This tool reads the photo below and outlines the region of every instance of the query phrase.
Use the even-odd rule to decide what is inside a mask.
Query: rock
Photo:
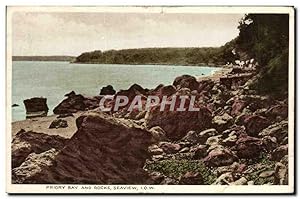
[[[287,166],[288,164],[289,159],[288,155],[286,155],[280,160],[280,164],[281,163]]]
[[[159,146],[165,153],[169,154],[173,154],[178,152],[181,148],[179,144],[175,144],[167,142],[161,142],[160,144],[159,142]]]
[[[227,87],[225,88],[236,90],[234,89],[238,89],[241,86],[245,84],[253,75],[252,73],[242,73],[244,74],[229,75],[220,77],[220,83],[225,86]]]
[[[159,161],[164,159],[164,156],[162,155],[153,155],[152,158],[153,161]]]
[[[178,152],[181,153],[186,153],[190,151],[190,148],[189,147],[185,147],[183,148]]]
[[[240,158],[247,158],[252,159],[258,157],[262,151],[262,140],[254,137],[248,136],[243,136],[239,138],[236,143],[237,156]]]
[[[240,99],[236,99],[232,105],[231,115],[236,116],[240,115],[243,111],[243,109],[247,106],[247,102],[243,100]]]
[[[206,145],[199,145],[197,146],[196,146],[190,149],[190,152],[194,153],[193,158],[194,159],[201,159],[207,156],[207,149]]]
[[[284,138],[288,136],[288,121],[282,121],[278,123],[276,123],[274,124],[269,126],[261,131],[258,135],[260,136],[258,137],[262,137],[269,136],[274,137],[276,138],[278,143],[282,142]]]
[[[275,149],[277,146],[278,145],[276,137],[266,136],[262,138],[262,141],[264,145],[264,147],[267,151],[271,151]]]
[[[60,114],[75,113],[79,111],[82,111],[94,109],[98,107],[99,107],[100,98],[98,97],[91,97],[93,98],[86,97],[82,96],[84,95],[76,94],[75,93],[64,95],[68,97],[62,101],[59,105],[54,108],[53,113],[56,114]]]
[[[232,127],[222,132],[222,138],[225,139],[228,137],[233,136],[239,136],[247,133],[244,131],[246,130],[244,126],[232,126]]]
[[[148,151],[148,147],[153,143],[153,139],[151,133],[130,121],[114,118],[106,114],[99,112],[91,111],[78,118],[76,122],[78,130],[55,158],[55,164],[46,170],[42,169],[40,173],[30,177],[31,180],[26,180],[21,183],[56,184],[148,184],[151,179],[143,168],[146,160],[150,158]]]
[[[207,129],[203,131],[200,132],[198,136],[198,143],[203,144],[207,141],[208,138],[214,136],[218,134],[217,130],[212,128],[211,129]]]
[[[238,139],[237,135],[232,135],[226,138],[227,139],[222,140],[223,145],[226,146],[230,146],[230,147],[235,145],[235,144]]]
[[[210,151],[207,157],[204,158],[204,163],[210,166],[216,167],[229,165],[236,161],[237,161],[238,158],[228,149],[225,148],[221,146],[219,147],[217,147]]]
[[[148,150],[151,155],[160,155],[164,153],[164,151],[156,145],[153,145],[149,146]]]
[[[184,141],[189,142],[193,144],[196,144],[199,140],[198,133],[195,131],[190,131],[185,135],[187,136],[185,136],[180,140]]]
[[[198,172],[188,172],[184,174],[185,175],[180,176],[179,180],[179,184],[182,185],[202,185],[204,184],[202,175]]]
[[[152,135],[157,142],[163,141],[167,141],[166,134],[166,133],[161,127],[157,126],[154,127],[153,127],[149,130],[152,134]]]
[[[144,88],[137,84],[133,84],[130,88],[126,90],[122,90],[118,91],[115,95],[115,99],[118,96],[127,96],[129,100],[129,105],[131,102],[135,97],[135,96],[140,95],[142,96],[146,94],[146,90]]]
[[[214,129],[208,129],[203,131],[202,131],[199,133],[198,133],[195,131],[189,131],[186,136],[181,139],[184,141],[185,141],[189,142],[193,144],[198,144],[196,143],[203,144],[204,144],[208,138],[214,136],[218,134],[218,132]]]
[[[225,113],[224,114],[220,116],[216,116],[212,119],[212,123],[215,128],[219,131],[223,131],[229,127],[233,124],[233,116],[232,118],[229,114]]]
[[[25,182],[34,182],[33,175],[35,179],[36,177],[40,175],[43,170],[47,170],[48,169],[52,166],[54,165],[54,160],[58,153],[58,151],[54,149],[50,149],[50,150],[43,152],[39,154],[33,153],[29,154],[25,161],[18,167],[13,169],[12,170],[12,183],[15,184],[22,184]]]
[[[64,128],[68,127],[68,124],[66,120],[61,119],[57,119],[55,120],[50,124],[49,129],[56,128],[56,129],[59,128]]]
[[[247,185],[255,185],[254,181],[249,181],[248,180]]]
[[[205,129],[211,126],[211,113],[206,107],[202,106],[198,106],[195,103],[195,107],[199,107],[199,111],[169,111],[169,106],[166,106],[168,110],[160,111],[160,105],[152,107],[148,113],[145,117],[146,123],[149,128],[156,126],[160,126],[166,133],[167,138],[174,141],[179,140],[185,136],[187,132],[192,130],[196,131]],[[185,101],[187,102],[185,108],[190,103],[188,99]],[[175,110],[179,107],[178,102],[175,106]]]
[[[161,98],[164,96],[170,96],[176,93],[176,89],[173,85],[169,85],[167,86],[162,86],[156,93],[156,95],[160,97]]]
[[[153,184],[157,185],[161,183],[162,183],[162,182],[165,178],[166,177],[162,174],[158,172],[151,172],[149,175],[151,179],[151,182],[152,180]]]
[[[271,170],[272,171],[265,171],[259,174],[259,177],[262,178],[267,178],[273,176],[275,172]]]
[[[193,90],[197,90],[199,85],[199,84],[196,79],[195,77],[188,75],[181,75],[183,76],[176,77],[176,78],[173,83],[173,85],[177,88],[188,88],[192,91]]]
[[[233,164],[227,166],[223,166],[216,168],[215,172],[217,176],[220,176],[221,174],[229,172],[233,174],[234,176],[242,174],[245,170],[247,166],[245,164],[241,164],[237,162],[236,162],[232,163]]]
[[[239,96],[235,96],[228,101],[226,102],[229,104],[233,103],[232,104],[232,109],[231,113],[233,116],[237,116],[241,114],[246,107],[252,112],[254,112],[259,109],[265,108],[270,106],[273,102],[268,96],[254,95],[237,95]]]
[[[209,146],[215,145],[219,145],[221,141],[221,138],[220,140],[221,135],[217,135],[219,136],[213,136],[208,138],[205,144]]]
[[[241,177],[241,178],[229,184],[232,185],[247,185],[248,180],[244,177]]]
[[[180,141],[182,142],[177,142],[181,147],[182,148],[188,147],[188,148],[192,146],[193,144],[187,141]]]
[[[206,80],[203,80],[198,83],[199,85],[197,90],[199,91],[197,92],[210,91],[211,91],[215,84],[215,82],[210,79]]]
[[[57,119],[62,118],[70,117],[74,117],[75,116],[71,113],[64,113],[66,114],[61,114],[57,116]]]
[[[72,97],[76,95],[75,91],[72,91],[64,95],[66,97]]]
[[[108,85],[104,87],[103,86],[100,92],[100,95],[114,95],[116,92],[113,87],[114,86]]]
[[[190,96],[191,94],[191,90],[188,88],[181,88],[177,90],[175,94],[177,95],[175,96]]]
[[[234,179],[232,173],[228,172],[229,173],[225,173],[218,177],[213,184],[214,185],[230,185],[233,181],[234,183]]]
[[[162,185],[177,185],[178,183],[175,179],[167,177],[163,178],[165,179],[159,184]]]
[[[49,109],[47,105],[47,99],[45,98],[39,97],[35,97],[33,98],[27,99],[23,101],[25,106],[26,112],[26,117],[29,118],[45,116],[47,116],[48,111]]]
[[[11,146],[12,154],[12,168],[18,167],[22,164],[29,154],[34,153],[38,154],[51,149],[52,148],[57,149],[55,150],[60,150],[64,147],[68,140],[68,139],[62,137],[57,135],[49,135],[41,133],[38,133],[30,131],[27,132],[23,130],[22,130],[17,133],[13,139]]]
[[[261,130],[262,130],[270,125],[270,121],[266,118],[261,116],[255,115],[247,115],[249,116],[245,116],[244,121],[245,122],[243,122],[246,129],[247,134],[250,136],[257,137]]]
[[[20,105],[16,104],[13,104],[12,107],[18,107]]]
[[[278,144],[283,145],[288,144],[288,137],[286,137]]]
[[[273,100],[268,96],[256,95],[245,95],[247,96],[242,96],[249,102],[248,106],[248,110],[249,109],[253,112],[258,111],[256,110],[267,108],[272,104],[273,104]]]
[[[275,119],[278,117],[279,117],[282,119],[280,120],[285,119],[288,117],[288,105],[284,104],[279,104],[281,105],[277,105],[273,106],[267,110],[265,114],[267,115],[265,116]]]
[[[280,161],[284,156],[288,154],[288,144],[284,145],[278,147],[272,151],[271,155],[271,159],[276,161]]]
[[[279,185],[288,185],[288,168],[283,164],[279,162],[278,161],[275,165],[275,169],[274,176],[275,176],[274,180],[274,184]]]

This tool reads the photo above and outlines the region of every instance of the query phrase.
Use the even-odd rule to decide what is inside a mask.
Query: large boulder
[[[100,95],[114,95],[116,92],[113,87],[114,86],[109,85],[108,86],[102,87],[101,92],[100,90]]]
[[[176,89],[175,86],[171,85],[167,85],[169,86],[162,86],[155,94],[161,98],[164,96],[170,96],[176,93]]]
[[[280,161],[284,156],[288,154],[288,144],[284,145],[282,145],[273,150],[271,154],[271,159],[276,161]]]
[[[166,142],[161,142],[160,144],[159,142],[159,146],[165,153],[169,154],[173,154],[178,152],[181,148],[182,147],[178,144]]]
[[[237,99],[233,101],[235,102],[232,104],[231,115],[236,116],[240,115],[243,111],[243,109],[247,106],[247,102],[245,100]]]
[[[241,114],[246,106],[250,111],[254,112],[259,109],[268,108],[273,102],[274,101],[267,96],[253,95],[239,95],[230,99],[230,100],[226,102],[229,103],[233,106],[232,107],[231,113],[233,116],[237,116]]]
[[[20,130],[15,136],[12,141],[11,149],[12,151],[12,168],[18,167],[22,164],[29,154],[34,153],[38,154],[44,152],[53,148],[58,150],[62,149],[65,145],[67,143],[68,139],[62,137],[57,135],[50,135],[28,131]]]
[[[192,91],[193,90],[197,90],[199,85],[199,84],[196,79],[195,77],[188,75],[181,75],[183,76],[176,77],[176,78],[173,83],[174,86],[179,89],[182,88],[188,88]]]
[[[27,99],[23,101],[25,106],[26,112],[26,117],[28,118],[44,116],[48,116],[47,115],[49,109],[47,105],[47,99],[42,97],[35,97],[33,98]]]
[[[166,105],[166,109],[164,111],[160,111],[160,105],[152,107],[145,117],[147,126],[150,128],[154,126],[159,126],[166,132],[166,136],[172,140],[178,140],[184,137],[188,132],[192,130],[196,131],[200,131],[210,127],[211,123],[211,117],[212,119],[211,113],[207,107],[203,106],[199,106],[195,105],[195,107],[199,108],[199,111],[170,111],[169,108],[170,105]],[[187,98],[185,106],[188,108],[189,100]],[[176,102],[175,110],[180,106]]]
[[[201,159],[207,156],[207,146],[205,145],[195,145],[197,146],[193,146],[190,150],[190,152],[194,153],[193,154],[193,159]]]
[[[265,116],[275,119],[279,117],[279,119],[286,119],[288,116],[288,105],[284,104],[281,104],[273,106],[267,110],[265,114],[267,115]]]
[[[281,121],[281,122],[273,124],[264,129],[259,133],[259,137],[263,137],[268,136],[274,137],[276,138],[278,143],[281,143],[288,135],[288,121]]]
[[[41,184],[45,183],[50,184],[56,183],[61,184],[144,184],[150,183],[148,174],[143,169],[146,159],[151,158],[147,148],[153,143],[153,139],[151,133],[132,122],[114,118],[106,114],[97,112],[90,112],[79,117],[76,122],[78,130],[62,150],[55,157],[53,165],[46,169],[42,169],[38,172],[22,181],[18,181],[18,183],[37,183]]]
[[[180,176],[179,180],[179,184],[182,185],[203,185],[204,183],[202,175],[198,172],[188,172],[184,174],[185,175]]]
[[[99,107],[100,98],[98,97],[86,97],[82,95],[78,94],[77,94],[73,91],[70,93],[65,95],[67,98],[62,101],[59,105],[54,108],[53,113],[56,114],[77,113],[75,112],[89,110]]]
[[[115,95],[115,99],[118,96],[127,96],[128,98],[130,103],[137,95],[146,95],[147,91],[147,90],[142,87],[141,86],[137,84],[133,84],[133,85],[129,87],[130,88],[126,90],[122,90],[118,91]]]
[[[271,121],[266,118],[262,116],[256,115],[248,115],[244,117],[243,122],[244,125],[246,129],[247,134],[250,136],[257,137],[261,130],[262,130],[267,127],[271,124]]]
[[[230,165],[234,162],[238,160],[237,156],[233,154],[234,153],[230,150],[222,146],[218,145],[216,146],[214,146],[214,147],[204,159],[204,163],[209,166],[216,167]]]
[[[221,132],[225,130],[230,127],[233,124],[234,120],[233,122],[233,117],[226,113],[223,113],[225,114],[215,116],[212,120],[212,124],[214,128],[215,128],[220,132]]]
[[[247,158],[251,159],[259,157],[259,156],[262,151],[263,143],[261,139],[245,135],[243,135],[237,140],[236,144],[237,156],[240,158]]]
[[[37,176],[39,175],[41,171],[47,170],[52,166],[53,166],[55,161],[54,160],[58,153],[58,151],[53,148],[49,150],[41,153],[40,154],[34,153],[29,154],[28,156],[22,164],[18,167],[13,169],[12,172],[12,180],[14,184],[23,183],[30,179],[33,176]]]

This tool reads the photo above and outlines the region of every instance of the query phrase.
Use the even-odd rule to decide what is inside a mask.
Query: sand
[[[61,119],[66,120],[68,124],[68,128],[49,129],[50,124],[56,119],[58,115],[49,115],[51,116],[33,118],[20,121],[12,122],[12,136],[16,135],[16,133],[22,129],[26,131],[33,131],[39,133],[44,133],[50,135],[59,135],[66,138],[71,138],[76,131],[77,131],[76,122],[76,118],[78,118],[83,112],[80,113],[76,113],[75,112],[74,117],[70,116],[65,118],[61,118]]]

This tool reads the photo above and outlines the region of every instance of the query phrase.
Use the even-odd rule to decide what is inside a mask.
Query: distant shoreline
[[[12,61],[66,61],[70,62],[76,58],[75,56],[66,56],[62,55],[64,56],[12,56]]]
[[[14,61],[33,61],[31,62],[37,61],[54,62],[69,62],[71,64],[97,64],[114,65],[155,65],[172,66],[184,66],[201,67],[213,67],[222,68],[226,68],[229,66],[225,65],[220,65],[211,63],[207,64],[203,63],[197,64],[180,64],[162,63],[139,63],[121,64],[112,64],[104,63],[86,62],[75,62],[64,60],[11,60]]]

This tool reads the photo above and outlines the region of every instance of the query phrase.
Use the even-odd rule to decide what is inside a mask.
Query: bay
[[[12,121],[24,120],[26,116],[26,111],[23,102],[24,99],[35,97],[46,97],[49,110],[48,114],[53,114],[52,110],[56,106],[64,99],[64,95],[72,90],[78,93],[89,96],[94,96],[99,94],[100,90],[103,86],[112,85],[115,90],[126,89],[135,83],[150,89],[154,88],[160,84],[168,85],[172,84],[175,78],[181,75],[188,74],[197,77],[209,75],[220,69],[216,67],[200,66],[182,66],[160,65],[129,65],[107,64],[75,64],[67,62],[32,61],[14,61],[12,65],[12,104],[17,104],[20,106],[12,107]]]

